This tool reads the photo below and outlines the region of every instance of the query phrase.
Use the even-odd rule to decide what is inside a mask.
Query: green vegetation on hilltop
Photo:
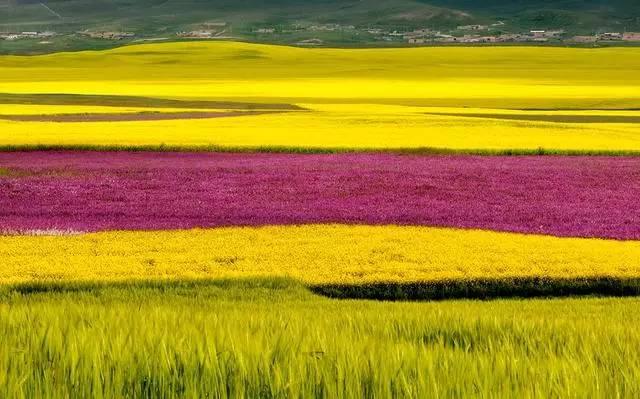
[[[395,0],[383,2],[375,0],[319,0],[311,2],[300,0],[239,1],[221,0],[142,0],[138,1],[118,0],[47,0],[40,2],[33,0],[0,0],[0,32],[47,31],[57,32],[58,36],[45,40],[27,39],[12,41],[0,41],[0,53],[42,53],[67,50],[109,48],[134,40],[176,39],[176,32],[208,29],[214,26],[214,34],[221,37],[259,42],[291,44],[313,38],[334,46],[388,46],[389,41],[369,32],[369,28],[381,28],[390,32],[396,30],[401,32],[421,28],[437,29],[447,33],[460,25],[477,24],[497,24],[490,30],[491,34],[527,32],[531,29],[562,29],[572,34],[587,34],[609,31],[640,31],[640,7],[637,2],[628,0],[603,1],[547,0],[510,1],[498,0],[475,1],[465,0]],[[103,32],[130,32],[136,35],[135,39],[107,40],[85,36],[76,33],[85,30]],[[320,26],[334,23],[338,28],[309,29],[315,25]],[[262,28],[274,29],[272,33],[257,32]]]

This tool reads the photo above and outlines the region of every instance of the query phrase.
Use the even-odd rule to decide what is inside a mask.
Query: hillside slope
[[[212,36],[270,43],[294,44],[302,40],[315,39],[331,45],[389,45],[390,38],[377,37],[370,32],[380,29],[403,32],[426,28],[450,32],[460,25],[478,24],[495,25],[490,30],[495,33],[527,32],[532,29],[562,29],[571,34],[589,34],[608,31],[640,31],[640,3],[634,0],[519,0],[515,1],[499,0],[390,0],[382,2],[377,0],[267,0],[60,0],[0,0],[0,34],[18,33],[28,31],[51,31],[56,33],[56,37],[36,40],[0,40],[0,53],[49,52],[53,51],[111,47],[130,41],[128,37],[109,40],[79,34],[80,31],[99,32],[125,32],[133,34],[139,40],[174,38],[178,32],[209,30]]]

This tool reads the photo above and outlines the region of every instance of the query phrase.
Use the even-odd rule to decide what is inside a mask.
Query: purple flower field
[[[272,154],[65,152],[29,152],[25,153],[0,153],[0,231],[13,232],[56,229],[78,231],[93,231],[117,229],[169,229],[239,225],[329,223],[427,225],[570,236],[624,239],[640,239],[640,159],[616,157],[550,157],[415,156],[383,154],[306,155]]]

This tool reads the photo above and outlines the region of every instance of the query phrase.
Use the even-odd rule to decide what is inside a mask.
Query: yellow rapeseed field
[[[331,99],[390,99],[489,98],[596,99],[609,101],[636,99],[640,82],[637,69],[640,64],[640,50],[633,48],[588,49],[531,47],[372,49],[309,49],[230,42],[194,42],[152,44],[129,46],[107,51],[92,51],[24,57],[16,56],[0,57],[0,92],[63,93],[133,95],[143,95],[163,97],[248,97],[268,99],[286,98]]]
[[[154,97],[154,98],[297,104],[309,111],[206,120],[69,123],[0,121],[0,146],[39,145],[69,146],[78,145],[126,146],[148,145],[252,147],[338,148],[365,149],[432,147],[461,150],[524,149],[611,151],[640,151],[640,125],[636,121],[608,123],[606,117],[615,115],[602,109],[640,109],[640,76],[636,73],[640,60],[640,48],[585,49],[520,47],[462,48],[348,49],[309,49],[227,42],[186,42],[129,46],[107,51],[93,51],[25,57],[0,56],[0,92],[10,96],[39,93]],[[485,112],[530,115],[579,112],[575,115],[602,116],[598,123],[482,118],[453,115],[432,115],[430,111],[457,114]],[[135,106],[109,109],[63,104],[69,98],[57,97],[61,105],[40,106],[0,105],[0,113],[67,113],[135,111]],[[616,111],[628,116],[640,117],[638,111]],[[17,101],[0,94],[0,103]]]
[[[431,147],[457,149],[534,149],[541,148],[553,150],[640,150],[640,123],[588,123],[584,124],[474,118],[425,114],[424,109],[409,107],[359,104],[325,105],[301,104],[313,111],[298,111],[285,113],[209,119],[149,121],[63,123],[57,122],[28,122],[0,121],[0,145],[22,144],[135,146],[143,145],[203,146],[208,145],[247,148],[269,146],[277,147],[374,149]]]
[[[108,280],[282,276],[292,277],[309,284],[436,281],[448,279],[531,277],[571,278],[576,277],[640,277],[640,242],[525,235],[474,230],[460,230],[422,227],[319,225],[306,226],[240,227],[199,230],[167,231],[109,232],[64,236],[0,236],[0,283],[82,280]]]

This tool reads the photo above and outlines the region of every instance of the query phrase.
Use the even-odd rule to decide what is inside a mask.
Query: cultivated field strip
[[[0,83],[0,92],[20,94],[53,93],[79,95],[118,95],[169,98],[190,96],[189,100],[231,97],[258,97],[275,99],[302,97],[319,99],[334,98],[391,98],[403,101],[410,99],[459,99],[468,98],[545,99],[546,108],[551,108],[555,99],[598,100],[600,105],[616,102],[637,104],[637,90],[640,80],[636,73],[640,58],[640,52],[635,48],[580,49],[572,48],[494,47],[487,48],[448,47],[401,49],[307,49],[234,42],[212,42],[208,41],[136,45],[100,52],[61,53],[43,56],[1,57],[0,63],[3,73]],[[612,70],[612,61],[616,66],[615,74]]]
[[[134,115],[129,112],[116,119],[114,111],[95,116],[43,115],[18,115],[7,112],[4,117],[15,120],[0,120],[0,150],[41,148],[64,149],[169,149],[185,151],[306,152],[362,152],[373,151],[499,154],[554,154],[624,154],[637,155],[640,151],[640,129],[638,123],[631,123],[639,113],[623,116],[630,123],[619,123],[620,117],[604,111],[593,111],[592,115],[599,123],[568,113],[553,114],[547,118],[572,118],[572,124],[540,120],[527,120],[527,113],[521,116],[522,120],[512,120],[485,118],[470,118],[463,115],[426,115],[426,108],[367,104],[299,104],[306,110],[284,111],[271,110],[249,111],[220,110],[223,114],[212,114],[219,116],[231,113],[237,116],[200,119],[187,118],[194,113],[173,114],[169,112],[141,113]],[[586,120],[576,123],[580,118]]]
[[[556,237],[469,230],[390,226],[305,225],[300,226],[238,227],[197,230],[124,231],[83,234],[61,231],[35,232],[31,235],[0,236],[0,255],[3,265],[0,271],[0,282],[5,284],[38,282],[45,283],[71,281],[118,281],[160,279],[200,279],[266,277],[290,277],[309,286],[329,285],[421,284],[491,280],[518,281],[525,279],[537,279],[542,282],[581,280],[597,282],[602,280],[629,281],[640,278],[640,242]]]
[[[202,227],[330,223],[382,225],[389,224],[455,227],[561,236],[594,237],[628,240],[640,237],[640,158],[608,157],[491,157],[372,154],[310,155],[298,154],[151,153],[147,152],[14,152],[0,154],[0,231],[15,234],[40,230],[82,231],[180,229]]]
[[[0,150],[63,149],[154,150],[280,152],[415,151],[423,153],[637,155],[640,151],[638,64],[640,52],[632,48],[590,50],[530,47],[387,49],[305,49],[226,42],[186,42],[129,46],[103,52],[81,52],[28,57],[1,57],[0,113],[11,120],[0,120]],[[36,105],[76,107],[80,108],[92,106],[112,107],[115,115],[118,108],[146,108],[153,113],[160,108],[208,111],[246,112],[243,116],[231,118],[175,119],[179,115],[151,115],[144,113],[131,120],[130,116],[59,116],[49,111],[24,117],[10,109]],[[616,64],[616,73],[611,72],[611,62]]]

